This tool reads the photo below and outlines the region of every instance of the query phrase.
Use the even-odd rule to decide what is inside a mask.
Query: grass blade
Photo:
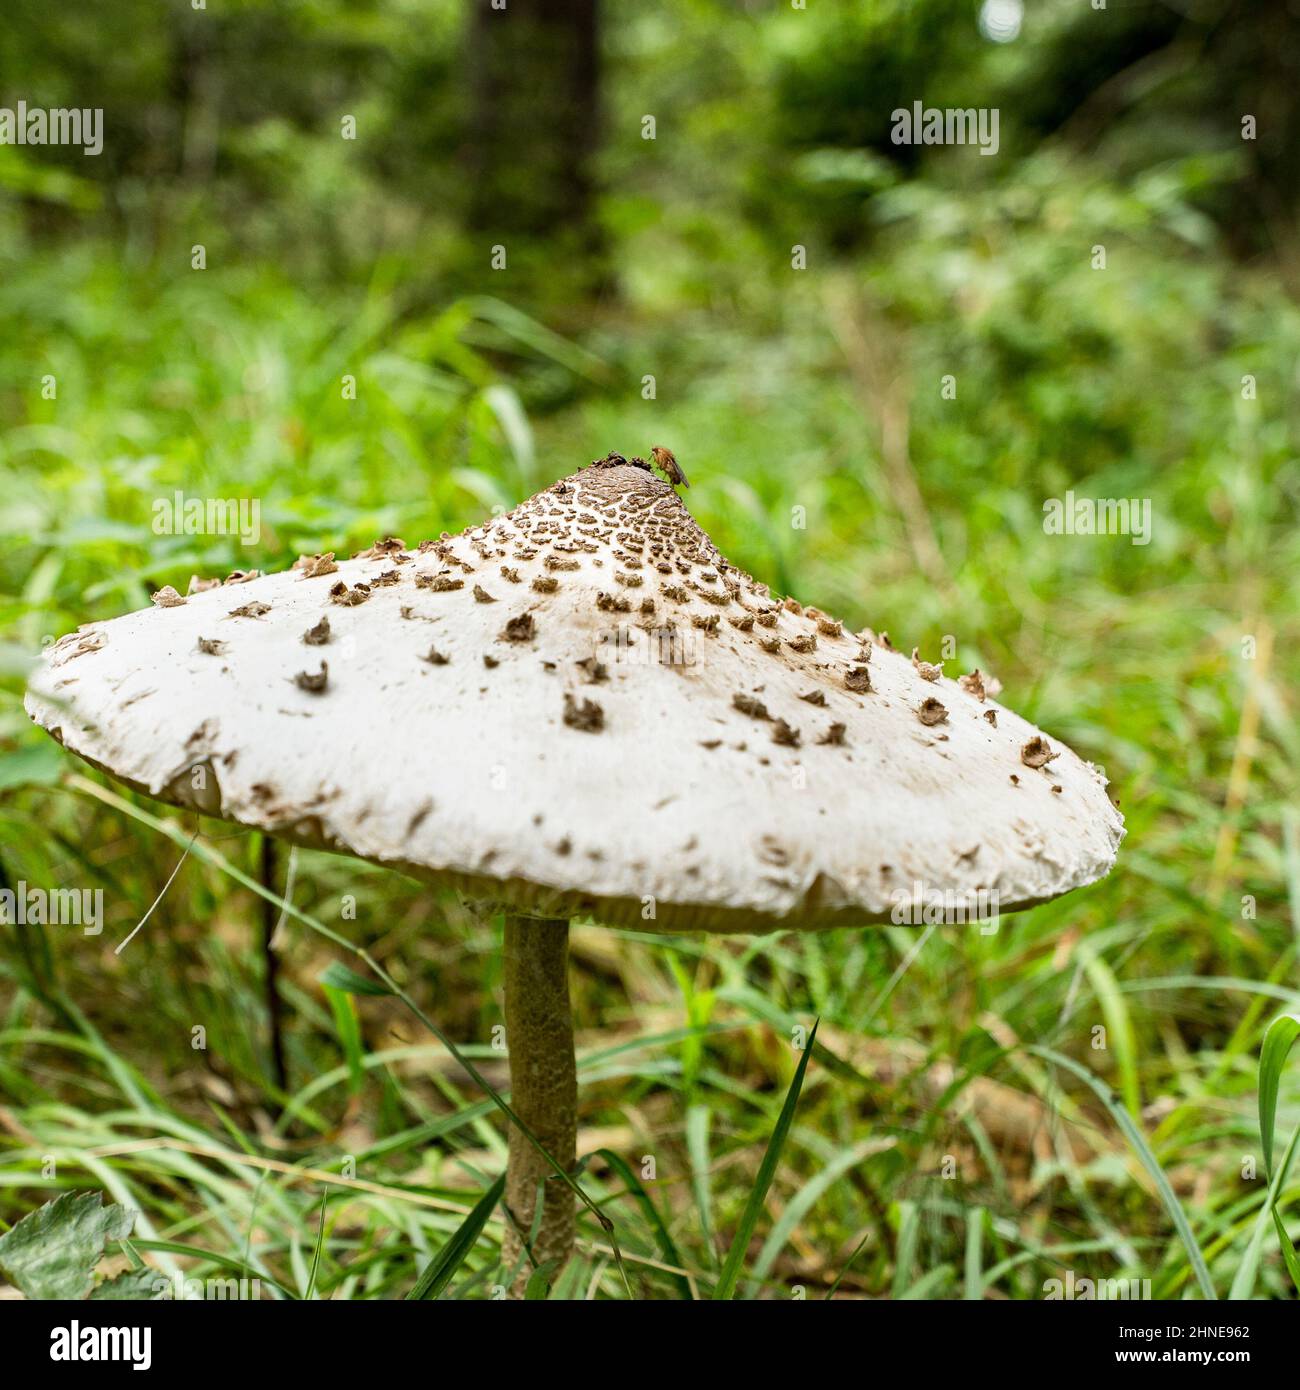
[[[1267,1029],[1261,1051],[1258,1072],[1259,1095],[1258,1099],[1259,1127],[1266,1173],[1271,1177],[1277,1099],[1282,1069],[1289,1051],[1300,1033],[1300,1015],[1284,1014],[1274,1019]]]
[[[872,1232],[869,1228],[863,1234],[857,1243],[827,1292],[824,1296],[824,1301],[832,1300],[842,1281],[871,1237]]]
[[[1272,1219],[1282,1253],[1285,1265],[1295,1288],[1300,1292],[1300,1259],[1291,1240],[1275,1204],[1270,1200],[1270,1208]]]
[[[750,1240],[772,1180],[792,1122],[820,1020],[816,1020],[810,1034],[788,1091],[753,1187],[745,1206],[739,1227],[733,1239],[713,1294],[714,1300],[730,1300],[733,1296]]]
[[[360,1095],[365,1079],[364,1055],[359,1022],[352,995],[327,984],[321,983],[332,1013],[346,1062],[349,1080],[349,1091],[352,1096]]]
[[[984,1212],[983,1207],[977,1207],[967,1212],[963,1299],[970,1301],[982,1301],[984,1284],[982,1261],[982,1243]]]
[[[609,1149],[603,1148],[596,1151],[622,1180],[630,1194],[636,1201],[653,1231],[661,1253],[665,1262],[679,1268],[683,1267],[682,1258],[672,1237],[651,1197],[628,1163],[620,1155]],[[673,1280],[682,1298],[689,1302],[693,1297],[689,1281],[682,1275],[673,1275]]]
[[[1290,1051],[1300,1032],[1300,1015],[1284,1014],[1274,1019],[1267,1029],[1261,1051],[1258,1071],[1259,1081],[1259,1127],[1266,1172],[1273,1179],[1272,1159],[1276,1118],[1277,1101],[1282,1071]],[[1276,1205],[1281,1183],[1273,1181],[1266,1199],[1285,1265],[1295,1287],[1300,1292],[1300,1260]],[[1287,1152],[1287,1167],[1295,1145],[1294,1136]],[[1253,1241],[1251,1252],[1259,1259]]]
[[[1287,1178],[1297,1146],[1300,1141],[1300,1125],[1298,1125],[1284,1154],[1283,1159],[1272,1179],[1267,1195],[1261,1206],[1251,1238],[1233,1281],[1228,1297],[1233,1300],[1245,1300],[1251,1298],[1257,1276],[1264,1236],[1273,1206]]]
[[[478,1201],[449,1241],[427,1265],[407,1297],[408,1302],[436,1299],[457,1271],[475,1244],[486,1222],[503,1194],[506,1180],[503,1173]]]
[[[304,1296],[304,1300],[311,1300],[315,1293],[321,1258],[325,1242],[326,1217],[329,1193],[327,1189],[322,1191],[318,1233],[314,1251],[308,1284]]]
[[[545,1262],[533,1270],[525,1284],[524,1301],[546,1301],[549,1296],[553,1279],[558,1270],[560,1262],[556,1258]]]
[[[332,961],[319,975],[318,980],[324,986],[347,994],[377,996],[392,995],[394,991],[377,981],[373,981],[337,961]]]
[[[1102,1011],[1110,1041],[1113,1046],[1120,1080],[1120,1090],[1127,1108],[1134,1117],[1140,1116],[1141,1106],[1136,1042],[1130,1014],[1124,996],[1110,967],[1088,942],[1080,942],[1077,952]]]
[[[1111,1088],[1074,1060],[1050,1048],[1034,1045],[1027,1048],[1029,1052],[1069,1071],[1087,1084],[1102,1102],[1126,1137],[1151,1177],[1182,1241],[1203,1294],[1208,1300],[1216,1300],[1217,1296],[1202,1253],[1185,1214],[1164,1171],[1130,1113],[1117,1099]]]
[[[709,1142],[710,1110],[706,1104],[699,1103],[689,1107],[686,1114],[685,1137],[691,1169],[691,1189],[699,1219],[703,1241],[702,1250],[709,1263],[716,1265],[715,1245],[713,1237]]]

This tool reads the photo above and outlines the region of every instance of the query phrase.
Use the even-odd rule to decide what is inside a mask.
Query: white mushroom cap
[[[1100,771],[1014,714],[876,642],[842,632],[837,622],[769,592],[723,559],[671,488],[638,463],[596,462],[485,525],[406,551],[396,541],[333,567],[329,557],[82,628],[53,645],[26,701],[31,717],[83,758],[148,794],[317,847],[337,850],[524,910],[662,930],[754,931],[825,927],[888,919],[915,890],[965,903],[988,894],[1002,911],[1046,900],[1104,876],[1124,831]],[[1043,768],[1021,759],[1028,746],[1054,754]],[[330,636],[320,645],[303,640],[326,617]]]

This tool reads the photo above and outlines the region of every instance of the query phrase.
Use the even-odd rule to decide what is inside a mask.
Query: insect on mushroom
[[[612,673],[592,656],[593,619],[628,608],[605,592],[626,554],[654,555],[694,586],[722,573],[755,597],[768,591],[726,561],[680,500],[644,467],[606,458],[465,534],[432,543],[448,572],[433,591],[438,644],[458,657],[440,666],[424,623],[413,623],[400,586],[373,586],[380,556],[339,561],[331,589],[279,575],[245,579],[244,609],[261,621],[228,627],[229,662],[189,655],[228,606],[219,590],[98,625],[108,639],[94,649],[55,643],[31,683],[26,709],[69,750],[140,791],[292,841],[392,866],[504,913],[503,1004],[511,1100],[494,1097],[509,1126],[501,1282],[519,1297],[533,1269],[570,1260],[575,1244],[577,1085],[568,979],[569,918],[638,931],[740,934],[853,927],[890,920],[896,905],[888,880],[863,866],[925,863],[929,889],[961,899],[986,870],[964,858],[973,824],[999,849],[1000,912],[1043,902],[1106,875],[1124,830],[1102,773],[1001,705],[996,727],[966,700],[916,702],[916,670],[880,636],[872,649],[827,622],[821,650],[794,660],[774,616],[748,631],[693,611],[691,621],[712,623],[693,645],[689,680],[677,662],[627,661]],[[346,685],[366,701],[331,696],[326,665],[300,674],[304,700],[265,699],[268,678],[300,670],[303,646],[326,642],[322,600],[364,595],[364,611],[331,611],[347,645]],[[486,604],[449,572],[472,567],[485,549],[519,576]],[[581,537],[583,564],[543,598],[532,587],[561,539]],[[1064,793],[1030,800],[1014,769],[1047,763]],[[125,703],[144,680],[160,691],[146,719]],[[201,794],[187,772],[202,757],[222,769]],[[483,767],[483,749],[510,774],[503,797]],[[794,771],[808,772],[798,796],[789,792]],[[208,732],[200,748],[189,743],[199,721]],[[73,658],[78,679],[59,684]]]
[[[690,487],[689,481],[680,466],[673,452],[665,446],[656,445],[651,447],[651,456],[654,464],[658,466],[670,483],[676,486]]]

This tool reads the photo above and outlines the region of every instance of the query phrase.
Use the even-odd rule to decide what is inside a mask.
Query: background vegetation
[[[1247,1256],[1266,1188],[1255,1113],[1258,1045],[1270,1018],[1300,1001],[1300,729],[1294,708],[1300,621],[1296,175],[1300,130],[1294,22],[1282,0],[1157,2],[878,0],[867,6],[746,0],[511,0],[514,31],[471,0],[240,0],[202,10],[150,0],[62,7],[11,0],[0,33],[0,104],[104,106],[105,153],[0,146],[0,864],[5,881],[104,889],[106,931],[0,927],[0,1218],[6,1226],[59,1192],[94,1188],[139,1210],[136,1248],[161,1270],[258,1276],[264,1296],[401,1297],[504,1165],[504,1133],[489,1101],[391,999],[329,994],[318,977],[342,953],[291,915],[278,929],[285,1083],[277,1083],[262,949],[258,838],[211,822],[131,947],[113,953],[162,890],[195,826],[156,805],[118,793],[29,728],[20,704],[27,656],[51,635],[143,605],[151,589],[234,567],[283,568],[299,553],[459,529],[606,452],[672,444],[693,481],[688,504],[731,559],[799,597],[932,655],[950,633],[961,665],[997,672],[1008,703],[1106,768],[1129,825],[1118,868],[1103,884],[1002,922],[999,932],[891,928],[751,940],[664,939],[579,925],[573,943],[583,1145],[654,1165],[653,1220],[608,1156],[593,1155],[581,1180],[614,1219],[637,1297],[709,1295],[794,1072],[791,1028],[822,1019],[797,1112],[738,1290],[743,1296],[1040,1298],[1050,1278],[1149,1278],[1156,1297],[1197,1296],[1195,1269],[1157,1180],[1177,1194],[1216,1290],[1295,1296],[1273,1240]],[[304,852],[272,866],[297,908],[370,950],[496,1084],[500,925],[395,875]],[[913,103],[1000,108],[1001,152],[891,145],[889,111]],[[151,505],[174,492],[262,500],[261,544],[152,534]],[[1043,534],[1043,500],[1077,495],[1152,499],[1152,543]],[[583,1217],[580,1253],[556,1294],[626,1298],[599,1227]],[[500,1226],[493,1220],[444,1296],[485,1297],[495,1281]],[[1283,1078],[1279,1133],[1300,1121],[1300,1092]]]

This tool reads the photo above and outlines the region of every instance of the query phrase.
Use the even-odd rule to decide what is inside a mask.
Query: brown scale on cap
[[[718,607],[725,607],[734,600],[731,591],[718,592],[710,590],[698,590],[698,597],[704,601]]]
[[[501,634],[504,639],[511,642],[527,642],[532,640],[536,631],[536,625],[531,614],[526,612],[508,620]]]
[[[563,721],[565,725],[583,732],[593,733],[600,732],[604,727],[604,711],[598,703],[589,699],[576,700],[571,694],[565,693],[564,698]]]
[[[302,555],[295,563],[293,568],[298,571],[301,579],[310,579],[337,572],[338,566],[335,560],[335,553],[331,551],[313,555]]]
[[[1036,769],[1040,769],[1061,755],[1058,751],[1053,751],[1047,740],[1040,735],[1036,735],[1024,744],[1020,751],[1020,759],[1026,766]]]
[[[300,689],[312,693],[321,693],[326,690],[328,682],[328,664],[322,660],[318,673],[310,673],[301,670],[294,678],[294,682]]]
[[[983,704],[987,693],[980,670],[976,667],[971,672],[960,677],[959,684],[963,691],[971,695]],[[994,713],[992,710],[987,713]],[[992,722],[996,722],[995,718]]]
[[[929,726],[948,721],[948,712],[945,706],[937,699],[933,697],[927,697],[917,709],[917,714],[923,724]]]
[[[937,681],[942,675],[944,662],[934,664],[918,659],[918,649],[913,647],[911,659],[912,664],[922,679],[932,682]]]
[[[462,580],[453,578],[444,572],[436,574],[416,574],[416,587],[426,589],[434,593],[444,593],[457,591],[462,589],[464,585]]]
[[[767,721],[771,717],[765,705],[755,698],[742,692],[737,692],[732,699],[732,706],[738,711],[754,719]]]
[[[397,555],[407,549],[405,543],[399,538],[389,536],[376,542],[366,550],[353,553],[352,559],[380,559]]]
[[[800,730],[792,727],[783,719],[778,719],[773,722],[772,739],[773,743],[784,746],[795,747],[800,747]]]

